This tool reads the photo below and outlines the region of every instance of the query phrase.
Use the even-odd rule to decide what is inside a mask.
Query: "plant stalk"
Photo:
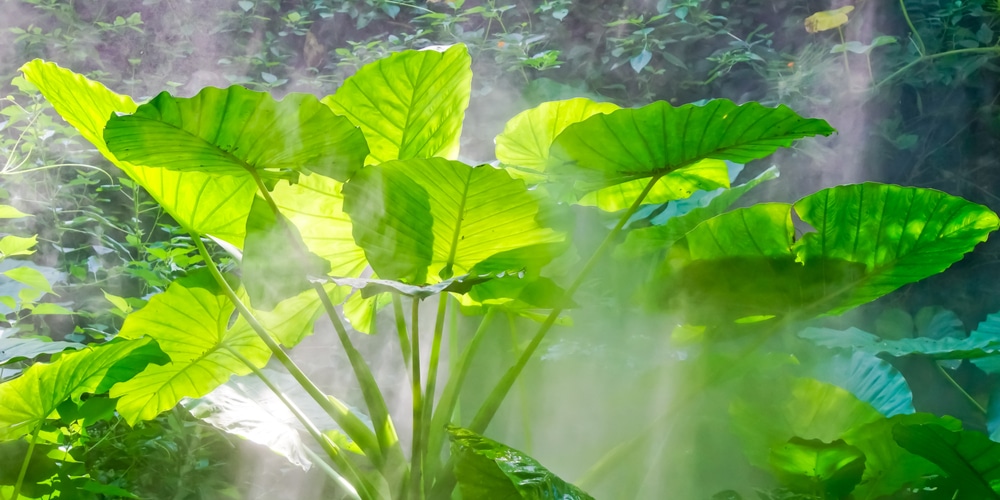
[[[312,287],[317,294],[335,330],[348,358],[361,389],[370,416],[381,453],[386,458],[382,472],[389,472],[390,483],[394,482],[391,478],[399,472],[406,462],[384,398],[367,362],[353,344],[340,316],[321,283],[312,282]],[[305,261],[308,251],[281,218],[281,212],[255,169],[249,168],[259,192],[285,229],[287,235],[301,261]]]
[[[422,427],[423,405],[421,383],[420,355],[419,340],[419,306],[420,302],[415,296],[412,301],[411,314],[411,334],[412,358],[411,362],[412,372],[411,380],[412,404],[412,417],[413,421],[411,445],[410,489],[413,500],[422,500],[422,458],[423,454],[422,435]]]
[[[482,434],[493,418],[516,380],[568,303],[604,254],[612,245],[627,222],[638,209],[643,201],[662,176],[657,175],[652,177],[643,190],[632,204],[620,218],[618,222],[607,235],[585,264],[575,279],[566,290],[559,306],[554,308],[550,313],[519,357],[515,364],[506,372],[480,408],[470,425],[470,429],[474,432]]]
[[[426,387],[424,391],[421,434],[421,442],[427,444],[429,440],[430,428],[432,420],[432,409],[434,405],[436,386],[436,381],[446,313],[448,296],[444,293],[437,296],[439,300],[428,368]],[[433,448],[427,448],[428,453],[433,453]],[[424,477],[431,477],[429,474]]]
[[[23,461],[12,493],[11,500],[18,500],[20,493],[34,450],[38,437],[41,426],[39,423],[31,434],[31,439]]]
[[[392,294],[392,302],[396,328],[405,369],[409,371],[411,367],[411,347],[409,341],[405,318],[405,314],[403,309],[400,295],[396,294]]]
[[[882,80],[872,87],[872,90],[876,90],[899,76],[918,64],[924,62],[939,58],[956,55],[969,54],[986,54],[991,53],[1000,54],[1000,47],[996,46],[985,47],[958,49],[940,53],[928,55],[924,55],[905,65]]]
[[[905,20],[913,36],[919,54],[922,58],[926,53],[926,47],[919,33],[910,19],[904,0],[899,0],[900,7]]]
[[[441,398],[433,412],[428,441],[428,459],[436,472],[440,459],[440,451],[443,445],[447,425],[455,414],[460,393],[473,359],[486,336],[485,334],[496,312],[496,308],[490,307],[482,319],[470,342],[458,357],[443,389]]]
[[[375,435],[355,416],[344,408],[339,408],[310,380],[271,336],[237,295],[218,269],[198,234],[191,232],[192,238],[213,277],[236,308],[277,359],[306,391],[337,423],[359,446],[377,467],[384,463]],[[360,432],[362,428],[369,432]]]
[[[959,392],[973,407],[984,415],[987,415],[987,410],[974,398],[949,374],[945,368],[940,365],[936,360],[932,360],[938,370],[952,386],[956,388]]]

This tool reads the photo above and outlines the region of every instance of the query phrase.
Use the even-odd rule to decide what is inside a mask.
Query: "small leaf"
[[[806,18],[804,22],[807,33],[815,33],[840,27],[849,21],[847,14],[854,10],[854,6],[847,5],[838,9],[818,12]]]
[[[639,54],[633,57],[629,60],[630,65],[636,73],[640,73],[645,66],[651,61],[652,54],[649,50],[644,48]]]
[[[6,205],[0,204],[0,219],[14,219],[28,217],[32,216],[31,214],[27,214],[10,205]]]
[[[49,293],[54,294],[51,285],[44,275],[39,271],[31,267],[25,266],[20,266],[0,273],[15,281],[19,282],[33,289]]]
[[[33,236],[26,238],[13,235],[8,235],[0,238],[0,260],[13,256],[24,255],[30,255],[34,253],[33,247],[37,244],[37,236]]]
[[[107,292],[102,289],[105,298],[114,305],[117,309],[123,313],[127,314],[132,312],[132,308],[124,298],[111,294]]]

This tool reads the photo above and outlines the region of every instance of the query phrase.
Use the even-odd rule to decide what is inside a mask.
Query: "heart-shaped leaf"
[[[668,103],[660,101],[640,108],[622,109],[605,114],[598,114],[566,128],[555,140],[550,151],[547,170],[554,176],[575,184],[580,191],[588,192],[639,179],[664,176],[707,159],[726,160],[741,164],[770,155],[779,148],[789,146],[794,140],[805,137],[830,134],[835,131],[824,120],[803,118],[787,107],[769,108],[755,102],[739,105],[719,98],[701,106],[690,104],[675,108]]]
[[[993,442],[984,434],[975,431],[951,430],[935,423],[912,425],[896,425],[892,431],[893,437],[901,447],[936,464],[958,485],[960,494],[957,498],[1000,499],[1000,443]]]
[[[249,176],[218,176],[203,172],[185,172],[134,164],[117,159],[109,150],[104,140],[104,129],[110,117],[117,113],[133,113],[137,106],[130,97],[115,94],[102,85],[52,63],[35,60],[20,68],[26,79],[38,88],[44,97],[65,120],[74,127],[106,157],[140,185],[185,228],[204,234],[209,234],[242,248],[247,216],[257,186]]]
[[[934,190],[869,183],[830,188],[806,197],[792,205],[768,203],[729,212],[706,221],[687,233],[689,258],[672,282],[684,292],[676,297],[700,305],[688,312],[698,321],[725,321],[758,315],[813,314],[837,314],[873,300],[904,285],[941,272],[973,248],[1000,225],[997,216],[986,207]],[[795,239],[791,215],[793,208],[801,220],[817,229]]]
[[[452,159],[457,158],[464,115],[471,95],[471,59],[465,46],[458,44],[442,52],[431,50],[400,52],[363,67],[354,75],[347,79],[334,95],[324,98],[322,102],[339,115],[347,117],[364,132],[370,151],[366,164],[374,164],[397,159],[440,157]]]
[[[458,162],[435,158],[395,161],[364,169],[344,187],[345,209],[355,223],[354,234],[357,242],[364,249],[370,263],[380,277],[420,284],[448,279],[457,274],[469,274],[476,265],[498,254],[536,245],[563,241],[563,234],[540,224],[540,199],[518,179],[512,179],[508,173],[488,166],[472,167]]]
[[[104,138],[111,153],[121,161],[184,172],[196,171],[225,176],[297,179],[297,172],[312,172],[343,181],[359,168],[368,152],[363,134],[344,117],[337,116],[310,94],[291,94],[276,102],[268,93],[251,91],[236,85],[225,89],[207,87],[191,98],[177,98],[163,92],[131,114],[110,117],[104,132]]]

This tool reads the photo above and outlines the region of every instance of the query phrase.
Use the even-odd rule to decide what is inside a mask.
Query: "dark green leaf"
[[[835,131],[823,120],[802,118],[787,107],[768,108],[756,103],[737,105],[729,100],[711,100],[703,106],[689,104],[676,108],[662,101],[634,109],[622,109],[606,114],[597,114],[584,121],[571,125],[556,138],[549,155],[548,169],[552,174],[573,181],[582,191],[590,191],[638,179],[665,175],[707,159],[728,160],[739,164],[770,155],[778,148],[789,146],[796,139],[810,136],[831,134]]]
[[[795,492],[815,494],[823,498],[842,498],[849,494],[861,480],[865,467],[865,456],[861,451],[839,439],[828,443],[819,440],[794,437],[786,443],[771,450],[770,463],[778,479]]]
[[[533,459],[518,451],[465,429],[451,426],[449,430],[455,462],[455,474],[464,500],[509,499],[542,500],[592,500],[591,496],[553,474]]]
[[[1000,443],[993,442],[984,434],[975,431],[951,430],[935,424],[905,425],[901,424],[893,427],[892,433],[894,438],[901,447],[936,464],[953,480],[959,485],[961,498],[966,499],[1000,499],[997,493],[1000,488]]]

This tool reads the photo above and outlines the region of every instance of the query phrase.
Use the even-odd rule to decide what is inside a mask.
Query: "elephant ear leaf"
[[[701,306],[690,312],[701,321],[734,320],[754,316],[779,316],[795,312],[802,314],[837,314],[873,300],[900,287],[943,271],[970,251],[1000,225],[997,215],[985,207],[935,190],[868,183],[830,188],[811,195],[793,204],[763,204],[722,214],[697,225],[686,237],[689,255],[687,263],[669,281],[683,289],[683,300],[694,300]],[[801,220],[816,229],[795,240],[791,217],[792,209]]]
[[[12,440],[29,433],[54,413],[59,405],[70,398],[78,402],[84,393],[104,393],[115,383],[129,379],[152,363],[166,363],[170,361],[151,338],[135,340],[119,340],[95,346],[90,346],[78,351],[65,353],[54,362],[34,364],[19,377],[0,385],[0,441]]]
[[[502,133],[496,137],[496,157],[514,177],[524,179],[529,182],[538,182],[546,179],[545,171],[549,160],[549,150],[556,137],[572,124],[577,123],[599,113],[608,113],[620,109],[616,104],[597,102],[584,98],[576,98],[562,101],[545,102],[534,108],[521,112],[508,121]]]
[[[452,426],[449,430],[455,462],[455,473],[462,498],[469,500],[504,499],[521,499],[530,500],[548,498],[557,498],[563,500],[594,500],[591,496],[547,470],[532,458],[519,451],[465,429]]]
[[[278,102],[266,93],[253,91],[237,86],[224,89],[207,87],[191,98],[176,98],[165,92],[139,107],[131,115],[112,116],[103,132],[108,148],[118,159],[136,164],[182,171],[199,171],[219,175],[250,177],[296,179],[299,172],[315,173],[343,181],[361,166],[368,150],[363,134],[345,118],[334,114],[313,96],[306,94],[290,94]]]
[[[460,44],[441,52],[430,50],[400,52],[363,67],[354,75],[347,79],[337,92],[321,101],[336,113],[347,117],[364,132],[371,150],[365,164],[374,164],[397,159],[441,157],[455,160],[459,151],[459,142],[465,113],[471,94],[471,58],[465,46]]]
[[[110,395],[119,399],[117,409],[124,419],[131,424],[156,417],[161,412],[174,407],[183,397],[202,397],[226,381],[234,374],[244,375],[251,371],[234,352],[238,353],[259,367],[264,367],[270,356],[270,351],[241,318],[230,329],[229,325],[235,308],[204,269],[172,283],[164,293],[154,296],[144,308],[128,316],[119,334],[123,338],[149,337],[156,340],[173,362],[162,366],[151,366],[132,379],[113,386]]]
[[[583,121],[569,126],[556,138],[550,150],[547,170],[555,179],[571,185],[581,194],[602,190],[603,196],[594,197],[593,203],[610,207],[629,206],[650,178],[659,180],[651,193],[650,204],[683,198],[695,189],[709,190],[728,185],[728,174],[722,159],[741,164],[770,155],[779,148],[790,146],[794,140],[815,135],[829,135],[835,131],[824,120],[804,118],[785,106],[769,108],[755,102],[739,105],[719,98],[701,106],[692,104],[676,107],[661,101],[639,108],[618,110],[604,114],[596,114]],[[619,185],[617,193],[606,188]],[[612,195],[622,199],[611,203]]]
[[[256,187],[251,177],[219,176],[197,171],[184,172],[131,163],[117,158],[108,148],[103,134],[110,117],[117,113],[134,113],[138,107],[130,97],[116,94],[100,84],[53,63],[36,60],[23,65],[21,69],[26,79],[34,85],[61,116],[95,146],[98,151],[140,185],[184,227],[205,234],[210,234],[240,247],[243,243],[246,219]]]
[[[924,458],[940,467],[959,488],[959,498],[1000,499],[1000,444],[992,441],[984,434],[975,431],[959,430],[950,430],[935,423],[914,425],[896,425],[892,430],[893,437],[901,447],[914,454]]]
[[[367,168],[345,186],[345,209],[355,222],[353,234],[380,278],[408,281],[412,284],[433,283],[471,272],[476,265],[492,257],[524,248],[563,241],[563,234],[540,224],[541,201],[518,179],[514,179],[505,171],[486,165],[475,167],[439,158],[394,161]],[[489,269],[497,273],[503,269]]]

